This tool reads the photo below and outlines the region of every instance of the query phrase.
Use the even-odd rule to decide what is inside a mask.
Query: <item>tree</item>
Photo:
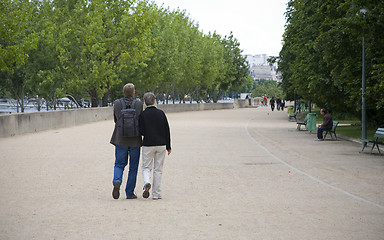
[[[250,84],[246,59],[240,55],[239,43],[233,35],[222,37],[215,33],[206,35],[201,32],[185,11],[160,8],[146,0],[134,0],[130,1],[120,0],[41,0],[19,1],[7,0],[0,3],[9,9],[2,12],[2,21],[12,29],[17,21],[16,16],[23,20],[20,28],[4,32],[1,36],[1,70],[0,81],[5,82],[0,88],[0,92],[4,94],[12,90],[19,95],[25,95],[47,101],[47,106],[55,107],[58,98],[69,94],[79,100],[83,98],[91,98],[92,106],[97,107],[101,98],[101,105],[106,106],[111,99],[120,97],[122,86],[128,82],[133,82],[137,87],[137,96],[141,96],[146,91],[153,91],[167,102],[170,97],[184,103],[187,95],[191,101],[216,101],[227,91],[239,91]],[[15,54],[17,48],[19,53],[17,58],[8,54]],[[10,15],[10,8],[19,12]],[[15,21],[4,21],[13,17]]]
[[[151,25],[151,12],[147,10],[147,3],[142,1],[138,2],[118,1],[109,1],[95,0],[91,2],[79,0],[76,4],[74,9],[66,9],[64,10],[70,12],[68,21],[64,23],[65,29],[60,34],[60,40],[58,46],[60,54],[59,55],[62,76],[65,76],[65,84],[66,88],[83,95],[86,93],[90,95],[93,108],[98,105],[98,100],[104,96],[104,105],[106,105],[110,88],[115,85],[121,82],[119,78],[119,72],[125,69],[131,69],[136,67],[146,60],[148,55],[152,54],[149,42],[151,33],[150,29]]]
[[[266,95],[269,98],[274,97],[276,97],[274,98],[283,96],[283,91],[280,85],[276,81],[266,80],[262,80],[255,82],[253,87],[252,94],[253,96],[258,97]]]
[[[361,87],[361,44],[363,31],[366,39],[366,66],[367,92],[366,97],[368,118],[373,122],[380,122],[384,115],[381,115],[383,107],[382,68],[384,49],[380,46],[384,43],[383,26],[383,13],[384,3],[380,1],[311,1],[305,0],[303,1],[289,1],[286,16],[287,22],[284,35],[284,45],[279,55],[279,70],[282,74],[282,85],[284,90],[289,98],[302,98],[306,100],[312,100],[315,104],[329,108],[336,112],[346,112],[352,114],[360,115]],[[365,17],[356,14],[362,8],[370,9]]]
[[[43,98],[46,101],[47,110],[49,106],[55,108],[57,99],[59,97],[64,97],[65,93],[63,86],[64,79],[61,74],[59,56],[57,49],[59,34],[63,28],[63,23],[67,17],[62,14],[50,1],[37,1],[34,15],[35,17],[32,25],[36,33],[39,37],[37,48],[30,51],[28,64],[21,70],[25,72],[26,91],[29,96],[36,98],[38,106],[38,110],[40,110]]]
[[[28,58],[28,51],[37,47],[37,36],[30,27],[33,16],[34,5],[28,1],[20,1],[4,0],[0,2],[0,25],[2,26],[0,29],[0,69],[2,77],[2,85],[8,87],[13,93],[21,107],[21,111],[24,112],[24,79],[21,72],[15,75],[15,71],[25,64]]]
[[[200,82],[198,86],[198,94],[197,99],[199,100],[202,98],[205,102],[209,102],[212,100],[208,90],[213,88],[216,80],[220,78],[220,76],[224,74],[224,48],[221,42],[221,36],[215,33],[210,33],[203,38],[203,42],[201,46],[202,58],[201,71]]]
[[[218,95],[221,97],[224,92],[229,90],[234,92],[238,91],[243,87],[243,83],[249,79],[249,68],[248,63],[245,57],[241,55],[243,51],[239,48],[240,44],[231,32],[230,35],[222,39],[222,43],[224,47],[224,55],[225,67],[226,71],[224,73],[224,78],[220,80],[220,86],[219,88],[222,92]]]

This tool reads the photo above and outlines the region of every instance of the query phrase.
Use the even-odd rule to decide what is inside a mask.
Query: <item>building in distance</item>
[[[276,63],[271,66],[266,60],[270,57],[265,54],[261,54],[255,55],[246,54],[248,55],[245,55],[249,65],[250,69],[249,73],[251,77],[252,77],[254,81],[265,80],[271,80],[279,82],[281,81],[281,77],[280,76],[277,72],[277,63]]]

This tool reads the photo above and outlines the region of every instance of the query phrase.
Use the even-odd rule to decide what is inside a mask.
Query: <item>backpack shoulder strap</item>
[[[125,103],[124,98],[120,98],[119,100],[120,100],[122,107],[122,109],[125,109],[126,108],[126,104]]]
[[[135,98],[130,105],[130,108],[135,108],[135,105],[137,101]]]

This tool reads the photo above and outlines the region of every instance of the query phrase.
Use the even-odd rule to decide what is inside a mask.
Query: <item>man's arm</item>
[[[144,118],[143,113],[144,115],[143,111],[139,116],[139,131],[140,135],[144,136],[145,134],[145,127]]]
[[[323,119],[323,125],[322,123],[321,127],[325,127],[329,126],[332,120],[331,116],[328,114],[326,114]]]
[[[114,116],[114,123],[116,123],[118,119],[117,112],[118,114],[117,105],[117,101],[115,101],[114,104],[114,114],[113,112]]]
[[[165,116],[165,112],[164,114],[163,112],[164,116],[165,131],[166,137],[165,135],[166,139],[166,148],[168,152],[168,156],[171,152],[171,145],[170,130],[166,115]]]

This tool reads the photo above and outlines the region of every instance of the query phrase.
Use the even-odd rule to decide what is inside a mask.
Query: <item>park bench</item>
[[[308,119],[308,114],[307,114],[303,122],[297,122],[299,121],[296,122],[297,126],[297,130],[300,131],[301,129],[301,127],[302,125],[306,127]]]
[[[333,126],[331,130],[324,130],[325,133],[324,138],[324,140],[329,132],[332,140],[333,139],[332,134],[336,137],[334,138],[337,139],[336,133],[335,132],[337,127],[339,123],[338,121],[333,121]]]
[[[299,131],[301,130],[301,126],[305,126],[306,130],[313,132],[316,128],[316,114],[314,113],[307,113],[305,118],[304,121],[296,121],[297,126],[297,130]],[[300,119],[300,114],[298,114],[299,116]]]
[[[373,145],[371,149],[371,154],[373,150],[375,146],[376,146],[380,154],[381,154],[380,150],[378,145],[380,144],[383,145],[384,143],[380,141],[379,142],[379,138],[384,138],[384,128],[378,128],[374,136],[375,139],[364,139],[360,138],[360,139],[363,143],[363,147],[361,151],[362,152],[363,152],[368,143],[373,143]]]
[[[285,106],[287,107],[288,117],[288,121],[292,120],[290,119],[292,118],[296,120],[294,121],[297,121],[296,114],[297,116],[297,111],[295,111],[296,109],[295,110],[293,105],[288,105],[290,106]]]

